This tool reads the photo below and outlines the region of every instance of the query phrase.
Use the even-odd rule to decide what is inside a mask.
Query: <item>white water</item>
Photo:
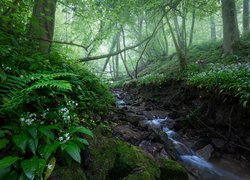
[[[168,139],[172,144],[180,162],[181,163],[187,168],[190,170],[194,171],[195,175],[199,174],[199,178],[206,180],[242,180],[245,178],[242,178],[236,175],[229,172],[223,170],[215,166],[211,163],[207,161],[193,152],[192,149],[185,145],[185,143],[181,142],[180,141],[180,137],[175,131],[171,130],[167,127],[162,126],[162,124],[168,124],[165,122],[169,120],[170,119],[166,117],[167,118],[161,119],[159,118],[155,119],[146,121],[148,125],[153,126],[161,130],[167,134],[168,135]]]

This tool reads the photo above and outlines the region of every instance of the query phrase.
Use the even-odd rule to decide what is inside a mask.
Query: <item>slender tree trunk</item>
[[[210,24],[211,36],[211,40],[216,40],[217,38],[216,31],[216,27],[215,18],[216,17],[212,16],[210,18]]]
[[[30,24],[29,35],[34,38],[38,40],[41,39],[49,40],[53,40],[54,30],[55,18],[56,6],[57,0],[35,0],[33,10],[32,16]],[[51,43],[48,41],[39,41],[38,45],[40,52],[47,54],[50,52],[51,48]]]
[[[165,45],[165,49],[164,56],[166,56],[167,57],[169,52],[169,48],[167,36],[165,31],[164,24],[163,20],[162,19],[162,31],[164,39]]]
[[[174,23],[177,36],[179,46],[183,51],[185,47],[185,45],[183,31],[181,29],[179,23],[178,18],[175,12],[174,11],[174,16],[173,20],[174,18]]]
[[[113,36],[113,39],[111,47],[109,51],[111,53],[113,53],[116,45],[117,43],[116,39],[117,41],[117,36],[116,38],[117,34],[114,38]],[[102,76],[106,69],[109,62],[111,58],[111,56],[107,57],[107,58],[104,65],[102,70],[101,75]]]
[[[127,65],[127,53],[128,52],[124,51],[124,57],[121,52],[120,56],[121,54],[121,58],[123,63],[128,76],[132,79],[133,79],[133,77],[129,70],[128,66]],[[126,40],[125,33],[123,27],[121,27],[122,31],[123,43],[123,48],[126,48]]]
[[[171,32],[172,37],[176,50],[176,51],[180,65],[181,71],[184,71],[185,70],[187,65],[186,63],[186,59],[185,55],[183,51],[184,50],[179,47],[179,46],[176,38],[172,27],[168,18],[166,14],[167,25],[168,24],[170,32]]]
[[[222,9],[223,27],[223,43],[224,53],[227,54],[232,54],[237,48],[237,46],[239,42],[239,31],[238,26],[236,9],[235,0],[222,0]]]
[[[249,31],[249,0],[244,0],[243,5],[243,33],[245,33]]]
[[[189,46],[191,46],[193,42],[194,27],[195,25],[195,9],[192,14],[192,22],[190,32],[189,42]]]
[[[116,64],[115,68],[115,72],[116,76],[115,74],[115,80],[118,80],[119,78],[119,55],[117,55],[115,59],[115,66]],[[120,47],[119,35],[117,38],[117,45],[116,50],[119,51]]]

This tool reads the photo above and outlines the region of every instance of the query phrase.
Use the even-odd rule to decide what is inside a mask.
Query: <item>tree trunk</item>
[[[116,63],[115,72],[115,80],[119,80],[119,55],[117,55],[115,59],[115,65]],[[120,36],[118,36],[117,41],[117,45],[116,50],[118,51],[120,48],[120,40],[119,42]]]
[[[121,54],[121,58],[123,63],[128,76],[132,79],[133,79],[133,77],[131,73],[130,74],[129,69],[127,65],[127,53],[128,52],[124,51],[124,58],[121,52],[120,56]],[[126,40],[125,33],[123,27],[121,27],[122,31],[123,43],[123,48],[126,48]]]
[[[162,19],[162,31],[165,43],[165,49],[164,56],[167,57],[169,52],[168,41],[164,26],[164,23]]]
[[[111,53],[113,53],[116,45],[117,45],[117,36],[121,33],[116,34],[113,38],[112,43],[112,44],[109,51]],[[110,60],[112,56],[108,56],[103,67],[102,71],[100,76],[102,76],[105,71]]]
[[[174,33],[173,29],[167,16],[166,14],[167,25],[168,24],[170,32],[171,32],[172,37],[176,50],[176,51],[180,65],[181,71],[184,71],[185,70],[187,65],[186,63],[186,59],[185,55],[183,51],[178,44],[177,40]]]
[[[210,18],[210,22],[211,36],[211,40],[216,40],[217,39],[216,34],[216,25],[214,16],[211,16]]]
[[[238,26],[236,9],[235,0],[222,0],[222,9],[223,27],[223,45],[224,53],[227,54],[232,54],[237,48],[237,46],[239,42],[239,31]]]
[[[245,33],[249,31],[249,0],[244,0],[243,5],[243,33]]]
[[[190,31],[189,44],[189,46],[191,46],[193,42],[194,27],[195,25],[195,9],[192,14],[192,23]]]
[[[53,40],[54,31],[55,17],[56,6],[57,0],[35,0],[32,16],[30,24],[29,35],[35,39],[40,40],[38,44],[38,48],[40,52],[47,54],[50,52],[51,48],[51,42],[48,42]],[[48,41],[42,41],[42,39],[46,40],[50,40]]]

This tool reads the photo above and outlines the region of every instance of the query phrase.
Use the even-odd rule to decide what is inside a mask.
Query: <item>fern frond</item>
[[[28,83],[42,79],[46,80],[50,80],[62,78],[69,77],[74,77],[78,76],[78,75],[71,73],[55,73],[51,74],[32,74],[24,77],[26,83]]]
[[[68,81],[64,80],[45,80],[47,81],[40,80],[42,81],[38,81],[33,84],[29,88],[25,89],[28,91],[26,92],[31,92],[38,89],[47,88],[53,88],[64,91],[72,91],[72,87],[70,83]]]
[[[72,73],[55,73],[53,74],[34,74],[27,76],[23,78],[12,76],[11,76],[4,74],[0,74],[0,81],[1,79],[0,88],[0,96],[2,101],[0,108],[0,114],[3,114],[3,112],[8,112],[13,111],[21,105],[24,104],[29,97],[30,94],[36,92],[36,90],[43,89],[55,89],[56,91],[60,91],[64,93],[68,91],[72,91],[72,86],[70,82],[66,80],[61,80],[58,78],[74,77],[78,76]]]

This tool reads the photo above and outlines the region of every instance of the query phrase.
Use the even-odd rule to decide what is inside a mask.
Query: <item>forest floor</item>
[[[160,158],[173,159],[178,161],[189,171],[191,179],[249,179],[250,158],[250,136],[247,125],[249,115],[249,111],[243,109],[238,105],[238,101],[231,96],[223,97],[208,91],[204,91],[193,87],[187,87],[183,81],[170,80],[160,86],[152,86],[148,85],[140,88],[136,87],[136,83],[131,83],[122,89],[115,89],[113,92],[116,96],[119,109],[111,115],[114,122],[113,133],[116,136],[132,144],[140,147],[150,157],[156,160]],[[161,132],[165,132],[163,136]]]

